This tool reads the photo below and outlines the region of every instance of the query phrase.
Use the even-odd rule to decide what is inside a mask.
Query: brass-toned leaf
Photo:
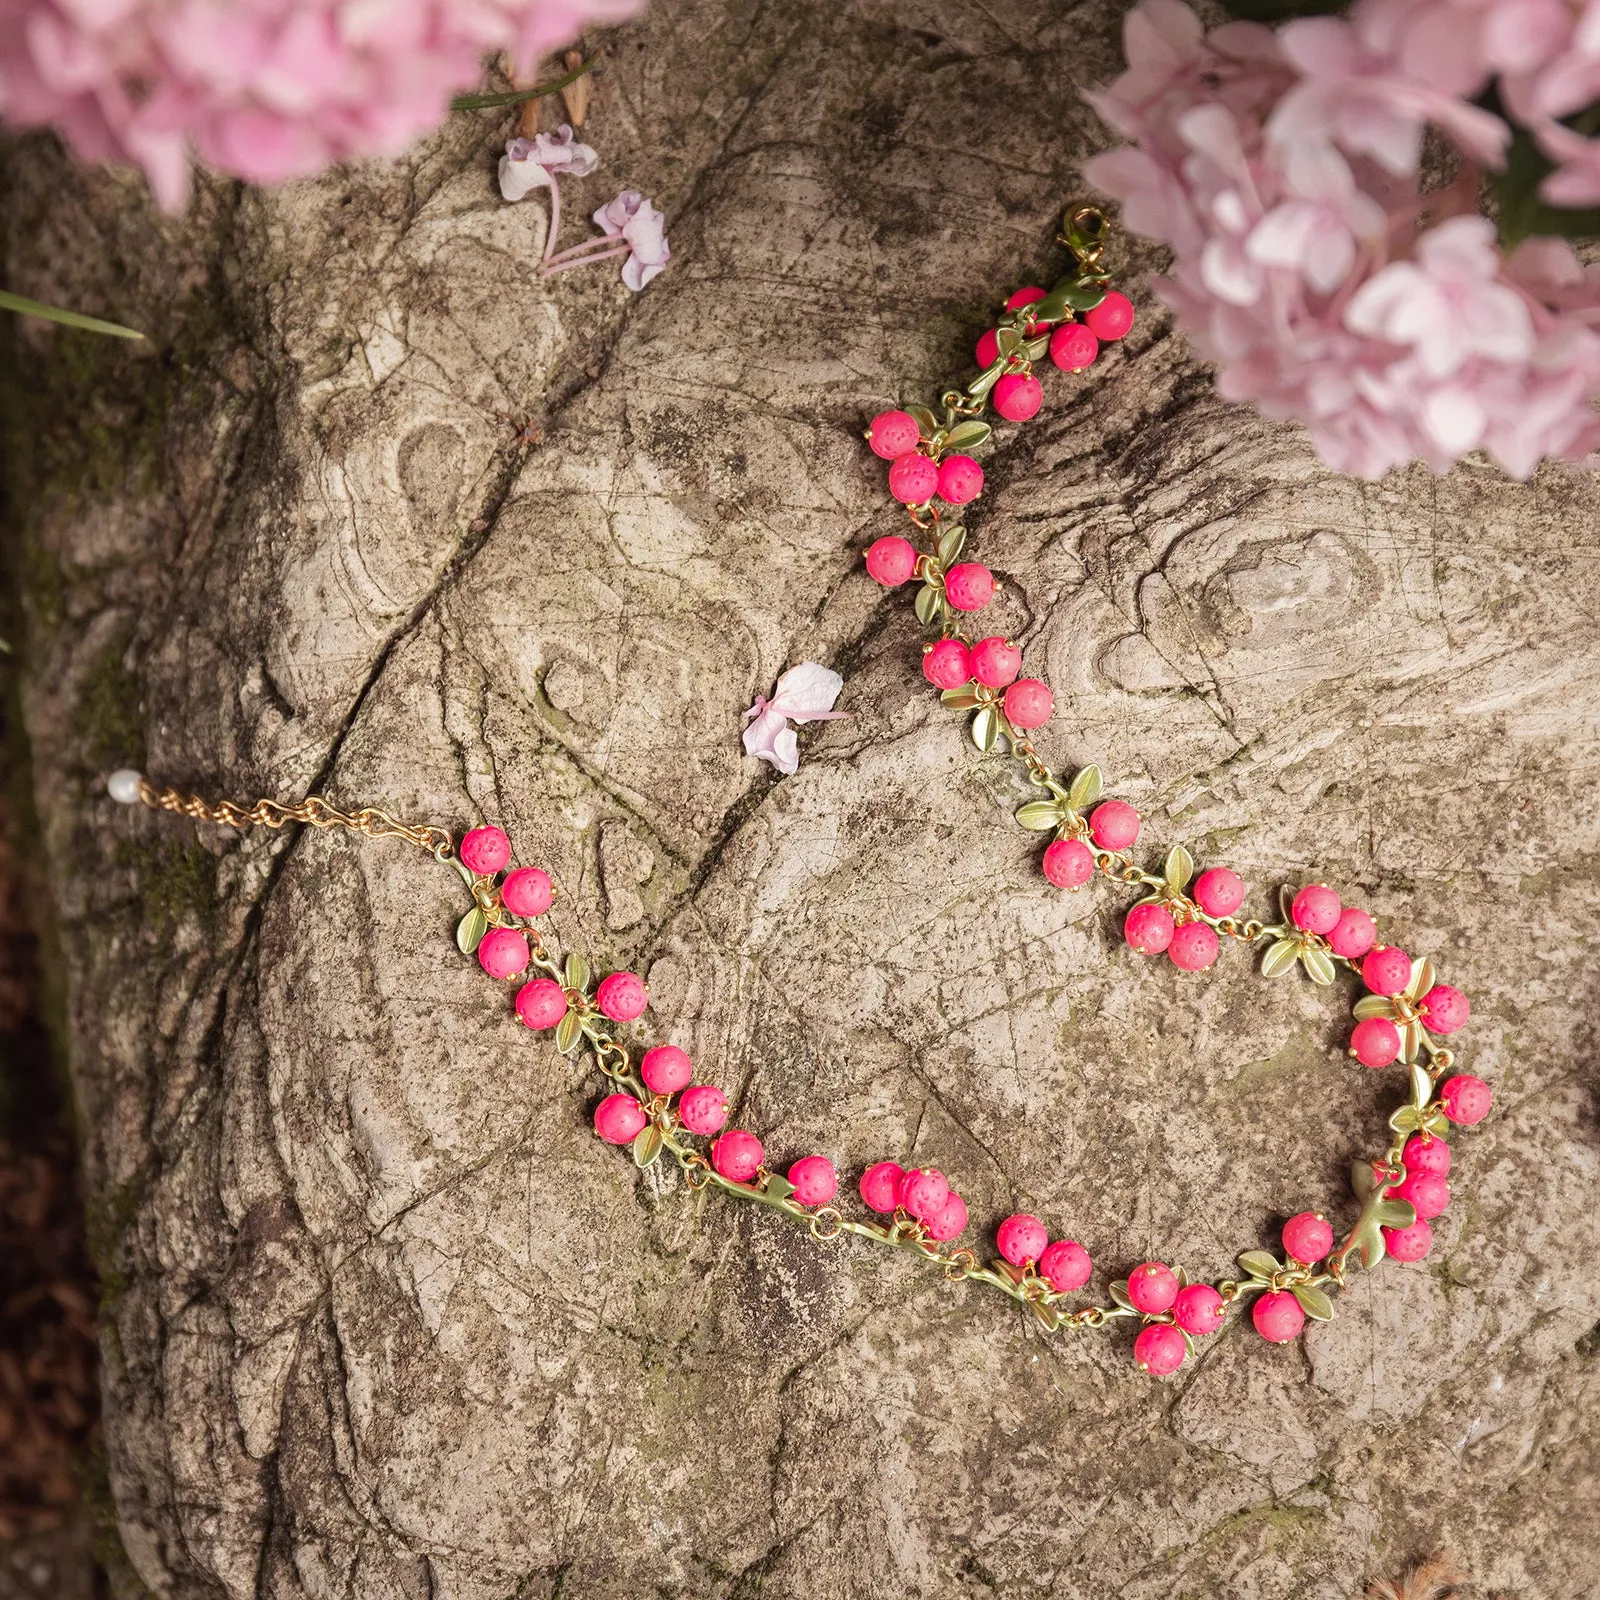
[[[1294,891],[1287,885],[1281,885],[1279,892],[1280,911],[1282,920],[1286,926],[1293,927],[1292,909],[1294,897]]]
[[[1404,1229],[1413,1226],[1418,1219],[1412,1202],[1398,1198],[1384,1198],[1373,1209],[1373,1218],[1380,1226],[1395,1229]]]
[[[1125,1309],[1136,1310],[1128,1293],[1126,1280],[1119,1280],[1110,1284],[1109,1289],[1110,1296],[1117,1305]]]
[[[1442,1110],[1436,1109],[1424,1117],[1420,1126],[1436,1138],[1447,1138],[1450,1126],[1449,1120],[1444,1114]]]
[[[632,1145],[632,1152],[635,1163],[641,1169],[646,1168],[656,1161],[663,1147],[663,1137],[661,1131],[653,1122],[645,1126],[635,1138]]]
[[[1068,804],[1073,811],[1081,812],[1094,803],[1102,792],[1102,775],[1097,765],[1090,764],[1075,774],[1068,789]]]
[[[1369,994],[1363,997],[1355,1003],[1353,1010],[1354,1017],[1359,1021],[1377,1017],[1393,1018],[1393,1005],[1387,997]]]
[[[1432,1079],[1426,1068],[1414,1062],[1411,1066],[1411,1086],[1413,1102],[1418,1109],[1426,1107],[1432,1097],[1433,1088]]]
[[[462,953],[468,955],[475,953],[488,927],[487,917],[482,907],[475,904],[459,921],[456,930],[456,942]]]
[[[1059,826],[1063,819],[1061,807],[1058,801],[1039,800],[1024,804],[1015,814],[1015,819],[1021,827],[1030,831],[1049,831]]]
[[[993,706],[985,706],[978,710],[973,719],[970,730],[972,741],[980,751],[987,753],[994,749],[999,735],[999,715]]]
[[[565,963],[565,975],[567,987],[580,991],[586,989],[590,973],[587,961],[580,955],[574,952],[567,955]]]
[[[1308,1285],[1294,1285],[1292,1292],[1307,1316],[1319,1321],[1330,1321],[1334,1314],[1334,1308],[1330,1297],[1319,1288]]]
[[[938,423],[932,411],[928,408],[919,404],[908,404],[901,408],[916,421],[922,440],[930,439],[938,430]]]
[[[976,420],[964,420],[948,431],[941,448],[946,452],[965,452],[982,446],[992,436],[991,424]],[[1002,350],[1008,330],[1001,330]],[[1017,336],[1013,333],[1011,337],[1015,340]]]
[[[1414,1063],[1417,1059],[1421,1046],[1422,1029],[1419,1022],[1412,1020],[1399,1025],[1399,1033],[1401,1046],[1400,1055],[1401,1061],[1408,1064]]]
[[[474,874],[458,858],[452,858],[451,863],[469,889],[471,888],[475,880]]]
[[[1047,333],[1025,341],[1022,348],[1022,353],[1031,362],[1036,362],[1040,360],[1047,354],[1051,336]]]
[[[555,1030],[555,1048],[562,1053],[569,1053],[578,1043],[582,1030],[578,1014],[570,1010],[562,1016]]]
[[[941,589],[932,584],[925,584],[917,593],[914,604],[916,619],[924,626],[932,626],[941,613],[940,603],[944,595]]]
[[[1048,1306],[1037,1300],[1029,1301],[1030,1308],[1037,1321],[1048,1331],[1053,1332],[1058,1330],[1060,1326],[1060,1314],[1055,1308]]]
[[[1263,976],[1272,977],[1281,975],[1291,970],[1299,956],[1301,947],[1298,939],[1284,938],[1275,942],[1268,950],[1263,959],[1261,969]]]
[[[1324,950],[1308,943],[1300,950],[1300,960],[1306,971],[1313,981],[1321,985],[1332,985],[1335,980],[1335,970],[1331,956]]]
[[[956,710],[968,710],[979,704],[978,696],[969,686],[941,691],[941,700],[944,705]]]
[[[1001,1259],[993,1262],[994,1270],[1006,1278],[1014,1284],[1020,1285],[1026,1277],[1026,1270]]]
[[[1371,1270],[1385,1257],[1386,1249],[1380,1229],[1374,1224],[1368,1224],[1360,1229],[1356,1241],[1357,1247],[1363,1266]]]
[[[1165,859],[1163,874],[1168,885],[1176,892],[1182,892],[1193,876],[1194,866],[1192,857],[1186,848],[1180,844],[1172,846]]]
[[[1008,327],[1001,327],[996,330],[996,338],[998,348],[1002,356],[1010,356],[1015,354],[1019,351],[1023,341],[1016,329]]]
[[[1364,1202],[1369,1198],[1377,1186],[1377,1177],[1369,1160],[1357,1160],[1352,1164],[1351,1173],[1352,1188],[1358,1199]]]
[[[1006,362],[1004,357],[997,357],[994,363],[967,387],[967,395],[974,399],[984,399],[1000,378],[1005,374]]]
[[[937,547],[938,558],[941,565],[947,567],[958,560],[965,546],[967,534],[964,527],[958,525],[947,528],[941,535]]]
[[[1416,1129],[1420,1122],[1420,1115],[1416,1108],[1408,1104],[1399,1108],[1390,1115],[1388,1125],[1397,1132],[1408,1133]]]
[[[1269,1279],[1276,1273],[1283,1270],[1282,1265],[1270,1252],[1256,1250],[1243,1252],[1236,1258],[1240,1266],[1254,1278]]]
[[[1105,283],[1083,278],[1068,282],[1058,282],[1053,288],[1050,298],[1059,295],[1065,305],[1076,311],[1087,311],[1100,305],[1106,296],[1107,289]]]
[[[794,1193],[794,1185],[781,1174],[774,1173],[768,1175],[762,1186],[762,1193],[770,1198],[777,1199],[786,1199]]]
[[[1432,988],[1436,981],[1433,964],[1429,958],[1414,958],[1412,964],[1412,976],[1404,992],[1406,997],[1414,1002],[1419,1002]]]

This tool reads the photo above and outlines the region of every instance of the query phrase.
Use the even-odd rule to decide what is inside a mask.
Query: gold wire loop
[[[811,1216],[808,1226],[812,1237],[823,1242],[829,1242],[839,1237],[843,1231],[844,1216],[836,1207],[825,1206]],[[831,1224],[831,1231],[824,1231],[825,1226]]]
[[[686,1184],[693,1192],[700,1192],[712,1182],[712,1172],[704,1157],[696,1153],[690,1153],[679,1157]]]
[[[1057,238],[1073,253],[1081,268],[1096,266],[1103,254],[1110,232],[1110,221],[1098,207],[1088,206],[1069,211],[1064,216],[1062,229]]]
[[[952,1253],[946,1260],[943,1268],[945,1277],[951,1282],[962,1282],[976,1266],[976,1257],[971,1250],[961,1249]]]

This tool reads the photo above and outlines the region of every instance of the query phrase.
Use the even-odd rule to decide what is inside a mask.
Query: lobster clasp
[[[1073,253],[1081,269],[1089,269],[1098,265],[1109,237],[1111,225],[1104,213],[1096,207],[1089,206],[1070,210],[1064,214],[1062,229],[1057,240]]]

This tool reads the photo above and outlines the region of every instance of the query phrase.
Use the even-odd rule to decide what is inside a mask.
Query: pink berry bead
[[[531,1029],[542,1030],[554,1028],[568,1011],[567,996],[559,983],[547,978],[539,978],[526,983],[518,993],[514,1007],[522,1023]]]
[[[1005,307],[1006,311],[1015,311],[1027,305],[1033,304],[1047,297],[1047,292],[1043,288],[1030,286],[1018,289],[1006,300]]]
[[[1292,902],[1291,919],[1295,926],[1305,931],[1318,934],[1327,934],[1338,922],[1342,909],[1338,894],[1322,884],[1311,884],[1301,889]]]
[[[968,1211],[965,1203],[959,1195],[952,1192],[937,1215],[925,1223],[929,1239],[938,1242],[945,1242],[958,1236],[968,1226]]]
[[[704,1136],[716,1133],[726,1123],[728,1112],[726,1096],[719,1088],[709,1085],[696,1085],[685,1090],[679,1100],[678,1112],[681,1124],[688,1133]]]
[[[1477,1076],[1462,1074],[1445,1081],[1439,1093],[1445,1116],[1454,1123],[1465,1126],[1476,1125],[1487,1116],[1492,1104],[1492,1096],[1489,1086]]]
[[[1283,1248],[1290,1258],[1304,1265],[1310,1265],[1322,1260],[1332,1250],[1334,1239],[1333,1228],[1320,1213],[1304,1212],[1291,1217],[1285,1224],[1282,1232]]]
[[[1365,1066],[1372,1069],[1386,1067],[1398,1058],[1401,1045],[1400,1035],[1393,1022],[1386,1018],[1376,1017],[1358,1022],[1352,1032],[1350,1043],[1350,1053]]]
[[[835,1197],[838,1187],[838,1179],[833,1163],[826,1157],[814,1155],[797,1160],[788,1170],[787,1179],[794,1187],[794,1199],[802,1205],[813,1206],[825,1205]]]
[[[1209,925],[1199,922],[1189,922],[1175,929],[1168,946],[1169,959],[1181,970],[1195,972],[1206,970],[1215,963],[1219,952],[1219,937]]]
[[[1172,941],[1176,929],[1173,917],[1164,907],[1154,904],[1139,904],[1132,908],[1125,919],[1124,930],[1125,939],[1131,948],[1142,955],[1158,955],[1166,951]]]
[[[1093,854],[1081,840],[1074,838],[1054,840],[1044,852],[1042,867],[1045,876],[1052,885],[1066,889],[1078,889],[1093,876],[1095,867]]]
[[[549,910],[554,898],[554,889],[549,875],[537,867],[523,867],[515,870],[507,876],[501,886],[501,899],[504,906],[514,915],[527,918],[540,916]]]
[[[981,494],[984,478],[981,466],[970,457],[960,454],[945,456],[938,470],[938,495],[950,505],[966,504]]]
[[[995,582],[989,569],[980,563],[960,563],[950,568],[946,575],[946,594],[951,606],[960,611],[967,612],[980,610],[989,604],[995,592]]]
[[[648,1115],[633,1096],[623,1093],[614,1093],[601,1100],[594,1113],[594,1124],[597,1134],[606,1142],[617,1145],[630,1144],[648,1123]]]
[[[915,450],[919,442],[919,430],[916,421],[903,410],[888,410],[874,417],[869,428],[868,439],[871,450],[881,458],[893,461]]]
[[[863,1173],[859,1186],[862,1199],[870,1209],[881,1214],[891,1213],[897,1208],[899,1187],[905,1170],[893,1161],[884,1161],[871,1166]]]
[[[1089,820],[1091,837],[1100,848],[1110,851],[1124,850],[1132,846],[1138,838],[1141,824],[1139,815],[1131,805],[1117,800],[1108,800],[1096,807]]]
[[[475,875],[490,875],[501,871],[510,860],[511,849],[509,838],[501,829],[491,826],[483,826],[469,831],[461,841],[458,852],[460,860]]]
[[[1029,1214],[1013,1214],[1002,1222],[997,1231],[997,1244],[1002,1257],[1013,1266],[1021,1266],[1038,1260],[1048,1243],[1048,1233],[1038,1218]]]
[[[999,359],[998,330],[990,329],[980,336],[975,348],[975,359],[980,369],[986,370]]]
[[[1376,937],[1376,925],[1372,917],[1361,908],[1345,907],[1327,937],[1330,947],[1335,955],[1352,960],[1362,957],[1373,947]]]
[[[1431,1249],[1433,1241],[1432,1229],[1427,1221],[1420,1218],[1409,1227],[1400,1229],[1384,1228],[1382,1232],[1387,1253],[1395,1260],[1401,1262],[1414,1262],[1425,1258]]]
[[[949,1197],[949,1185],[944,1175],[936,1169],[910,1169],[905,1172],[899,1188],[898,1203],[910,1216],[920,1221],[926,1221],[937,1215],[943,1208]]]
[[[1070,1293],[1082,1288],[1092,1276],[1092,1263],[1088,1253],[1081,1244],[1071,1240],[1057,1240],[1049,1244],[1038,1258],[1037,1269],[1053,1291],[1060,1293]]]
[[[1164,1376],[1176,1372],[1186,1358],[1188,1347],[1181,1331],[1171,1324],[1159,1323],[1145,1326],[1136,1339],[1134,1346],[1134,1359],[1141,1370],[1153,1376]]]
[[[1099,349],[1099,340],[1089,328],[1075,321],[1057,328],[1050,338],[1049,357],[1058,368],[1072,372],[1082,372],[1096,360]]]
[[[922,664],[923,674],[928,681],[941,690],[958,688],[969,682],[972,676],[970,653],[966,645],[956,638],[944,638],[934,643],[924,652]]]
[[[1113,290],[1107,292],[1100,304],[1083,314],[1085,322],[1099,340],[1114,341],[1124,337],[1132,327],[1134,319],[1134,308],[1131,301],[1119,292]]]
[[[1402,1160],[1408,1174],[1424,1173],[1441,1177],[1447,1176],[1451,1168],[1452,1157],[1449,1145],[1444,1139],[1423,1133],[1416,1133],[1409,1138],[1404,1148]]]
[[[892,497],[905,504],[920,504],[930,499],[938,489],[939,471],[931,459],[918,453],[905,454],[894,461],[889,473],[889,486]]]
[[[1127,1286],[1128,1296],[1135,1308],[1148,1315],[1164,1313],[1173,1307],[1179,1288],[1178,1279],[1172,1270],[1162,1262],[1148,1261],[1136,1267],[1129,1275]]]
[[[761,1168],[764,1152],[760,1139],[745,1130],[733,1129],[721,1135],[711,1146],[712,1165],[721,1176],[735,1182],[746,1183],[753,1179]]]
[[[993,389],[993,402],[999,415],[1009,421],[1018,422],[1025,421],[1036,415],[1042,404],[1043,388],[1037,379],[1028,374],[1012,373],[1000,378]]]
[[[596,990],[596,1003],[603,1014],[615,1021],[624,1022],[634,1020],[642,1014],[647,1004],[647,993],[643,983],[636,974],[629,972],[615,972],[601,980]]]
[[[1206,1284],[1191,1284],[1180,1289],[1174,1303],[1173,1309],[1177,1326],[1194,1336],[1204,1336],[1217,1331],[1223,1324],[1226,1314],[1225,1303],[1217,1290]]]
[[[692,1070],[690,1059],[681,1048],[671,1045],[658,1045],[647,1051],[641,1059],[639,1069],[641,1080],[655,1094],[673,1094],[685,1088],[690,1081]]]
[[[1449,1034],[1456,1032],[1469,1020],[1470,1006],[1466,996],[1458,989],[1446,984],[1436,984],[1423,997],[1419,1008],[1423,1014],[1425,1026],[1434,1033]]]
[[[1267,1340],[1278,1343],[1290,1342],[1301,1333],[1305,1320],[1305,1313],[1294,1295],[1286,1290],[1261,1294],[1252,1308],[1252,1320],[1257,1331]]]
[[[1449,1203],[1451,1190],[1445,1177],[1424,1173],[1408,1173],[1406,1180],[1388,1192],[1393,1196],[1411,1202],[1419,1218],[1429,1221],[1443,1214]]]
[[[477,948],[477,955],[481,967],[491,978],[504,979],[516,976],[526,969],[530,958],[528,939],[519,931],[507,928],[490,928],[483,936]]]
[[[885,536],[875,541],[867,550],[866,565],[869,576],[886,587],[897,587],[913,577],[917,553],[910,541],[898,536]]]
[[[1003,707],[1006,716],[1015,728],[1027,731],[1043,726],[1054,712],[1053,698],[1047,686],[1037,679],[1022,679],[1012,684],[1004,693]]]
[[[1022,658],[1021,650],[1010,641],[1000,636],[990,636],[979,641],[970,649],[972,674],[978,682],[992,688],[1003,689],[1015,680],[1020,670]]]
[[[1229,869],[1219,867],[1209,869],[1197,878],[1193,891],[1194,899],[1208,915],[1220,918],[1232,915],[1244,901],[1245,886],[1241,878]]]
[[[1408,955],[1399,948],[1380,945],[1371,950],[1362,962],[1361,972],[1362,980],[1369,990],[1378,995],[1391,996],[1402,992],[1411,980],[1411,961]]]

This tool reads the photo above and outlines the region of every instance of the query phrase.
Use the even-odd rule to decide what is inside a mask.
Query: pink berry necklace
[[[670,1155],[692,1192],[712,1188],[801,1222],[824,1245],[848,1234],[922,1257],[953,1282],[981,1283],[1014,1299],[1047,1331],[1138,1324],[1132,1355],[1152,1375],[1177,1371],[1198,1338],[1218,1331],[1233,1308],[1247,1304],[1257,1332],[1275,1343],[1298,1337],[1307,1318],[1327,1320],[1354,1264],[1422,1260],[1432,1245],[1430,1224],[1449,1204],[1450,1124],[1473,1125],[1488,1115],[1491,1091],[1479,1077],[1452,1073],[1455,1052],[1441,1041],[1468,1021],[1467,997],[1436,979],[1432,963],[1379,942],[1373,918],[1319,883],[1279,892],[1279,921],[1240,920],[1246,885],[1222,865],[1200,872],[1182,844],[1170,848],[1156,873],[1133,862],[1142,819],[1128,803],[1101,797],[1103,777],[1090,765],[1063,782],[1041,757],[1031,737],[1054,712],[1046,684],[1021,675],[1022,651],[1001,635],[970,639],[963,622],[990,604],[996,581],[984,565],[963,558],[967,534],[948,514],[982,493],[983,469],[968,453],[990,439],[987,405],[1010,423],[1033,417],[1044,399],[1033,365],[1047,355],[1058,368],[1079,373],[1133,326],[1133,307],[1101,265],[1108,226],[1095,209],[1071,213],[1061,236],[1075,267],[1050,289],[1021,288],[977,346],[979,377],[940,396],[938,411],[913,405],[879,414],[866,434],[874,452],[889,461],[890,493],[906,507],[919,542],[887,535],[866,551],[867,572],[887,588],[917,580],[916,617],[934,636],[923,646],[922,671],[949,707],[970,715],[969,736],[980,751],[1008,750],[1039,794],[1015,813],[1021,827],[1054,836],[1041,855],[1044,878],[1072,892],[1099,876],[1143,891],[1123,922],[1131,949],[1197,973],[1216,962],[1224,939],[1264,950],[1259,969],[1267,978],[1296,972],[1331,987],[1345,969],[1368,991],[1355,1003],[1349,1054],[1369,1069],[1404,1064],[1409,1090],[1389,1118],[1387,1148],[1352,1165],[1356,1215],[1341,1239],[1321,1212],[1306,1210],[1283,1223],[1281,1256],[1250,1249],[1237,1257],[1241,1275],[1209,1284],[1149,1260],[1109,1287],[1110,1304],[1077,1304],[1094,1271],[1088,1251],[1027,1213],[1000,1222],[990,1263],[956,1242],[968,1226],[967,1206],[940,1170],[879,1161],[859,1176],[859,1195],[870,1216],[846,1214],[833,1161],[806,1154],[778,1173],[754,1132],[727,1128],[728,1100],[717,1086],[694,1083],[690,1057],[670,1042],[636,1052],[622,1032],[647,1010],[646,986],[633,972],[612,972],[596,981],[581,953],[552,950],[535,924],[553,906],[554,885],[538,866],[511,866],[511,842],[497,826],[475,827],[456,845],[443,827],[406,823],[375,807],[347,812],[316,796],[298,803],[211,804],[120,770],[108,780],[111,797],[242,830],[298,823],[405,840],[457,871],[473,901],[457,925],[456,945],[495,981],[516,981],[515,1015],[567,1054],[586,1050],[609,1089],[594,1108],[594,1129],[604,1142],[629,1148],[640,1169]]]

